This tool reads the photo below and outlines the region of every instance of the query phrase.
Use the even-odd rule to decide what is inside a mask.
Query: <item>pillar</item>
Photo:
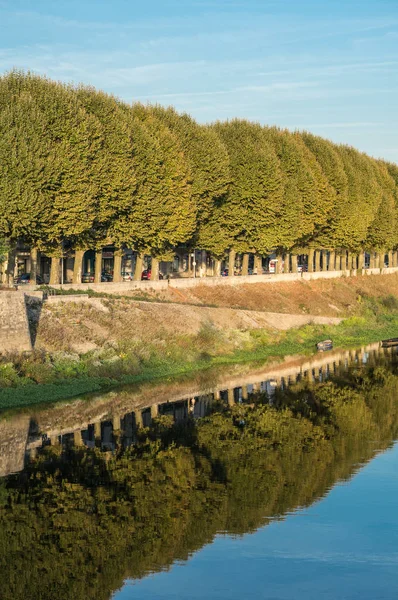
[[[215,259],[214,264],[214,276],[216,277],[220,277],[221,275],[221,260],[217,259]]]
[[[36,284],[37,282],[38,256],[38,253],[37,248],[31,248],[30,263],[31,261],[30,272],[30,283],[32,284]]]
[[[157,258],[153,257],[151,259],[151,281],[158,281],[159,279],[159,261]]]
[[[291,272],[293,273],[297,273],[298,271],[298,264],[297,255],[293,254],[291,256]]]
[[[393,252],[390,250],[388,253],[388,267],[391,268],[393,263]]]
[[[73,284],[78,284],[82,282],[82,276],[83,262],[84,254],[85,252],[81,250],[76,250],[75,253],[74,261],[73,280]],[[95,274],[97,273],[97,264],[95,265],[96,269]]]
[[[213,396],[215,401],[219,401],[220,399],[220,392],[221,391],[217,390],[213,392]]]
[[[228,390],[228,406],[233,406],[235,403],[234,390],[235,389],[231,388],[229,389]]]
[[[309,249],[308,254],[308,272],[313,272],[314,270],[314,251],[313,249]]]
[[[95,263],[94,282],[97,283],[101,283],[102,271],[102,247],[101,249],[97,249],[95,253]]]
[[[320,263],[321,253],[323,251],[318,250],[316,251],[315,252],[315,272],[319,272],[321,269]]]
[[[376,266],[375,252],[373,251],[371,251],[370,254],[370,265],[369,265],[371,269],[374,269]]]
[[[50,285],[59,284],[60,282],[60,258],[58,257],[51,257],[51,262],[50,279],[49,283]]]
[[[394,250],[392,256],[392,265],[393,267],[397,267],[398,265],[398,254],[397,250]]]
[[[248,392],[247,385],[242,385],[242,400],[245,401],[248,399]]]
[[[113,422],[113,430],[114,434],[116,431],[121,431],[121,420],[120,415],[113,415],[112,424]]]
[[[228,274],[230,276],[234,276],[235,261],[236,253],[234,249],[231,249],[229,252],[228,271],[229,269]]]
[[[151,414],[151,418],[153,419],[157,417],[159,413],[159,408],[158,404],[152,404],[150,408]]]
[[[122,281],[121,271],[122,263],[122,250],[118,250],[114,252],[114,265],[113,282],[118,283]]]
[[[284,263],[284,273],[289,273],[291,272],[290,265],[290,254],[288,253],[285,254]]]
[[[365,261],[364,251],[361,250],[358,256],[358,270],[362,270],[364,269],[364,265]]]
[[[249,259],[249,255],[248,253],[244,253],[243,255],[242,264],[242,276],[246,276],[248,275]]]
[[[328,270],[331,271],[335,271],[336,269],[336,255],[334,250],[331,250],[329,254],[329,261]]]

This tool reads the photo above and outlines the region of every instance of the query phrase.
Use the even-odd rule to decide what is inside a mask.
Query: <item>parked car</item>
[[[307,265],[303,264],[299,264],[297,267],[297,272],[299,273],[303,272],[307,272],[308,268],[307,269]]]
[[[103,271],[101,274],[101,282],[111,282],[113,281],[113,277],[112,273],[108,273],[110,272]]]
[[[276,270],[278,259],[271,259],[269,262],[269,270],[268,268],[269,273],[276,273]],[[283,260],[281,268],[281,269],[283,273],[284,264]]]
[[[132,272],[128,272],[126,271],[121,273],[123,281],[132,281],[134,278],[134,273]]]
[[[14,279],[14,283],[18,285],[23,284],[30,284],[31,282],[31,277],[30,273],[25,273],[18,276],[18,277]],[[40,275],[36,275],[36,283],[40,285],[44,283],[43,279]]]
[[[150,280],[151,278],[151,269],[146,269],[142,271],[141,280]],[[164,278],[163,274],[160,271],[159,273],[159,280],[163,280]]]

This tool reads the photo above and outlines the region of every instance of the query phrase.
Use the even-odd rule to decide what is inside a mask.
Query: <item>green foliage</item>
[[[14,71],[0,77],[0,236],[13,246],[19,238],[51,256],[60,256],[62,247],[79,249],[96,248],[112,243],[169,260],[178,244],[204,249],[220,260],[230,248],[238,252],[304,251],[313,248],[386,251],[396,247],[398,228],[398,166],[368,157],[348,146],[339,146],[308,133],[294,133],[237,119],[208,125],[199,125],[188,114],[178,114],[174,109],[157,106],[130,105],[92,88],[67,86],[30,73]],[[0,245],[0,261],[4,253]]]

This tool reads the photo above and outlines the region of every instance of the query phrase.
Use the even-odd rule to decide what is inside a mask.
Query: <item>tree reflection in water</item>
[[[19,474],[2,479],[0,483],[0,587],[3,600],[30,598],[85,599],[108,600],[112,592],[121,586],[125,578],[139,578],[150,572],[166,568],[175,560],[186,560],[193,552],[212,540],[217,531],[239,536],[300,507],[307,506],[323,495],[338,480],[350,477],[360,464],[372,458],[377,451],[388,447],[398,435],[398,377],[386,363],[370,367],[360,366],[336,380],[317,384],[302,382],[284,390],[277,390],[271,407],[266,394],[260,394],[243,403],[228,407],[219,404],[206,418],[178,423],[164,415],[154,419],[151,426],[139,430],[137,442],[127,448],[116,439],[116,451],[103,453],[99,448],[48,446]]]

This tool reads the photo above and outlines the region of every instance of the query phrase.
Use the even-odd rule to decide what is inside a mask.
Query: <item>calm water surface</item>
[[[367,348],[360,351],[320,357],[274,370],[232,371],[227,376],[137,387],[109,394],[0,415],[0,600],[67,600],[183,600],[187,599],[344,600],[397,600],[398,594],[398,356]]]
[[[116,600],[138,600],[150,598],[154,600],[201,599],[208,598],[220,600],[248,599],[287,600],[331,600],[342,599],[397,600],[398,590],[398,444],[379,455],[347,482],[337,484],[323,500],[315,502],[310,508],[287,515],[283,521],[275,521],[254,533],[238,537],[218,535],[214,542],[191,557],[188,562],[176,564],[167,572],[154,574],[138,582],[126,581],[124,588],[112,597]]]

